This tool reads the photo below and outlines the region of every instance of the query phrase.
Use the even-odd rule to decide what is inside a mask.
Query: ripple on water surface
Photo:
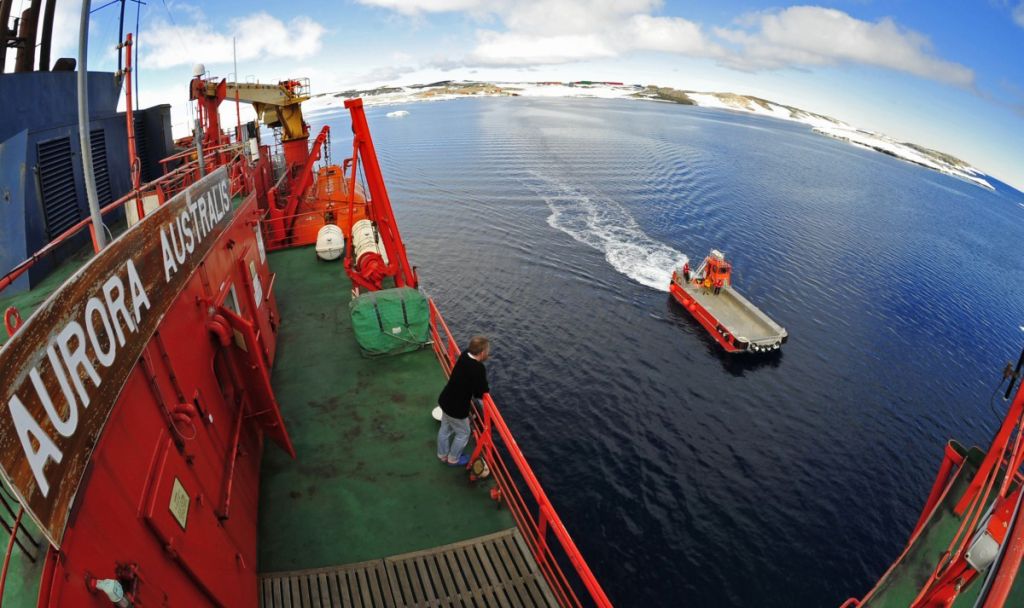
[[[812,133],[800,125],[703,109],[622,101],[511,98],[414,105],[400,121],[384,118],[397,108],[367,109],[409,255],[458,336],[486,331],[496,344],[490,367],[495,398],[573,536],[617,606],[832,606],[866,591],[901,550],[933,478],[946,438],[984,444],[996,423],[987,403],[1002,363],[1020,347],[1024,322],[1024,259],[1015,253],[1024,238],[1024,213],[1004,190],[993,192]],[[698,261],[713,247],[732,257],[738,289],[789,330],[791,341],[770,359],[729,359],[665,292],[672,267],[689,256]]]

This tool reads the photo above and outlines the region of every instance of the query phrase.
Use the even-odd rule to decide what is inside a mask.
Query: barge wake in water
[[[616,271],[643,285],[666,292],[674,270],[690,260],[685,254],[647,235],[626,208],[619,203],[601,194],[589,194],[570,184],[534,172],[530,175],[543,183],[532,186],[552,211],[547,221],[550,226],[568,234],[574,239],[603,253],[605,258]]]

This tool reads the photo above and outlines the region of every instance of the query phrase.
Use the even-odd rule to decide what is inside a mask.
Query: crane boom
[[[240,83],[226,82],[225,92],[228,99],[235,98],[236,94],[239,101],[252,104],[261,122],[270,127],[281,127],[283,142],[308,138],[309,133],[301,112],[301,103],[309,99],[308,88],[303,92],[300,81],[289,80],[275,84]]]
[[[282,80],[276,84],[242,83],[208,79],[203,76],[205,68],[200,64],[195,69],[196,75],[190,83],[190,98],[198,102],[198,115],[204,126],[204,145],[210,148],[226,143],[228,139],[221,131],[219,116],[219,105],[227,98],[234,98],[252,104],[261,122],[268,127],[281,129],[281,143],[284,154],[285,169],[290,179],[301,179],[303,173],[308,173],[309,131],[302,114],[301,103],[310,99],[308,79],[296,79]]]
[[[200,80],[193,90],[193,99],[197,99],[200,95],[218,104],[225,99],[233,99],[252,104],[261,122],[268,127],[282,129],[281,138],[282,142],[308,139],[308,129],[304,122],[300,104],[309,99],[308,86],[303,79],[282,80],[276,84],[244,83],[223,81],[219,82]]]

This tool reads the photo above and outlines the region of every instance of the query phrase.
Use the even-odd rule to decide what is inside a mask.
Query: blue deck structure
[[[42,247],[69,227],[88,215],[77,121],[76,73],[71,71],[0,73],[0,108],[5,109],[0,118],[0,273],[4,273]],[[126,119],[117,109],[123,79],[112,72],[89,72],[90,137],[100,205],[107,204],[125,194],[131,188]],[[144,179],[159,172],[159,160],[173,152],[169,106],[163,105],[136,112],[136,128]],[[64,251],[39,263],[17,281],[8,293],[25,290],[41,281],[61,259],[85,244],[82,237],[68,243]]]

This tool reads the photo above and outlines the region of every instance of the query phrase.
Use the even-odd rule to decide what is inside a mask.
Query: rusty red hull
[[[260,331],[255,356],[269,364],[275,355],[277,310],[269,269],[260,254],[254,230],[259,214],[254,196],[249,197],[173,303],[129,376],[97,444],[66,529],[59,554],[51,549],[39,606],[101,606],[106,600],[87,590],[84,577],[114,578],[135,568],[138,598],[153,606],[257,606],[257,503],[260,459],[264,441],[263,425],[256,415],[258,387],[252,377],[238,372],[251,363],[226,348],[206,328],[208,303],[225,300]],[[185,411],[169,431],[165,411],[183,412],[182,401],[193,406],[195,413]],[[258,302],[253,298],[251,264],[264,291]]]

